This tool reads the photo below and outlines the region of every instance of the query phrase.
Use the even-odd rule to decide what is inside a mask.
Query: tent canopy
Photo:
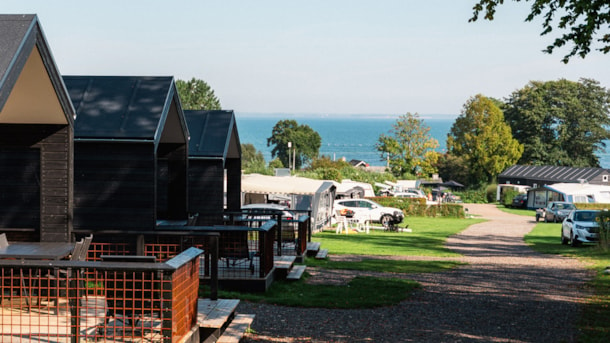
[[[317,180],[300,177],[280,177],[257,174],[247,174],[242,176],[242,192],[247,193],[270,194],[286,194],[309,195],[314,195],[325,183],[337,185],[336,181],[330,182],[326,180]]]

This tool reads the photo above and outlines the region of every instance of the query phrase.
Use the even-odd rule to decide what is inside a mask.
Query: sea
[[[242,144],[249,143],[262,153],[267,163],[272,160],[271,151],[274,146],[267,146],[267,140],[271,135],[274,126],[279,120],[290,119],[294,120],[299,124],[304,124],[309,126],[321,136],[322,142],[320,149],[320,155],[328,156],[333,160],[338,160],[343,158],[347,161],[354,160],[362,160],[372,166],[386,166],[387,160],[375,147],[381,134],[388,134],[399,117],[398,115],[377,114],[367,115],[334,115],[318,114],[296,115],[292,114],[236,113],[236,118],[239,138]],[[439,114],[437,115],[419,115],[425,125],[430,129],[429,134],[439,142],[437,150],[443,154],[446,150],[447,136],[458,114]],[[597,153],[602,168],[610,168],[610,152]],[[610,147],[610,141],[606,141],[606,145]]]

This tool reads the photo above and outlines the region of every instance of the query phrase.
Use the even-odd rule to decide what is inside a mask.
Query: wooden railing
[[[42,340],[64,342],[82,342],[103,340],[116,341],[143,339],[154,342],[175,342],[189,334],[196,323],[199,285],[199,256],[204,252],[196,248],[189,248],[171,259],[160,263],[136,262],[10,260],[0,260],[0,280],[2,287],[0,314],[0,341]]]

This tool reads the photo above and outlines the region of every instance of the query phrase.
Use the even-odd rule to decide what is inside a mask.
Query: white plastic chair
[[[336,213],[335,218],[337,222],[336,230],[336,234],[340,234],[344,230],[345,230],[345,234],[349,234],[350,225],[347,217],[342,215],[340,210],[336,210]]]

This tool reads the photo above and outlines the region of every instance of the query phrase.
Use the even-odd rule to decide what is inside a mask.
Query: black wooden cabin
[[[73,137],[74,111],[60,74],[55,64],[40,24],[36,15],[0,15],[0,232],[6,232],[9,240],[52,241],[70,241],[72,233],[73,157]]]
[[[223,225],[223,213],[225,209],[229,211],[239,211],[241,206],[241,150],[234,112],[220,110],[210,111],[192,111],[186,110],[185,115],[191,137],[189,145],[189,212],[198,214],[197,225]],[[226,179],[226,200],[225,197],[225,177]]]
[[[131,230],[153,230],[161,220],[174,220],[179,221],[187,219],[187,174],[188,132],[173,77],[85,76],[63,76],[77,114],[75,127],[74,227],[82,232],[106,229]]]

